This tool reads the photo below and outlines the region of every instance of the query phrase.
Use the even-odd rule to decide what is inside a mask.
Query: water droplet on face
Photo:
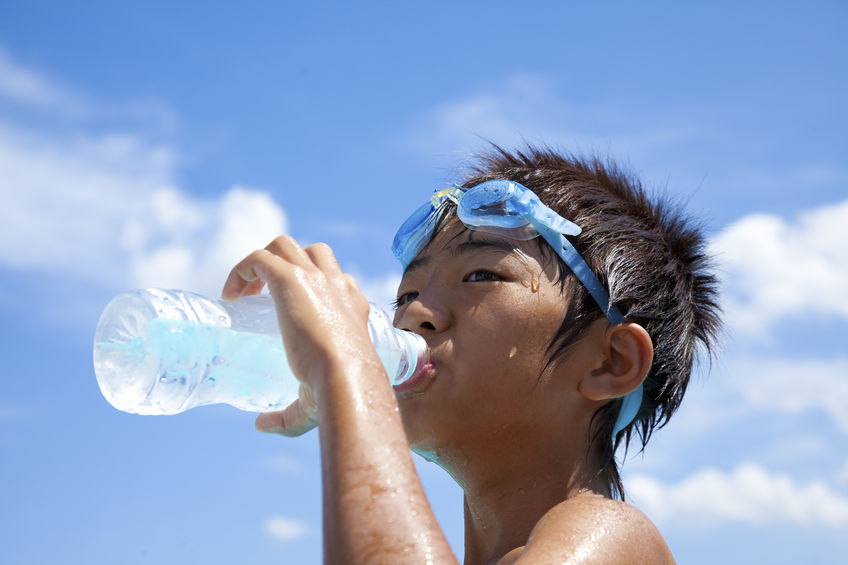
[[[540,287],[540,280],[534,276],[531,280],[531,284],[530,287],[531,291],[535,293],[539,291]]]
[[[518,350],[516,346],[513,346],[510,350],[508,354],[508,358],[510,359],[514,358],[517,353]]]

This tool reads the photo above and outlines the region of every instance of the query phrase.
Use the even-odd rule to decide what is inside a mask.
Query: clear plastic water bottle
[[[196,406],[223,403],[254,412],[280,410],[297,398],[299,384],[289,368],[279,329],[273,300],[268,294],[246,297],[234,302],[217,300],[182,290],[146,289],[120,294],[107,305],[98,323],[94,343],[94,368],[102,394],[116,408],[129,413],[162,415],[179,413]],[[368,322],[370,336],[393,384],[399,384],[410,378],[427,353],[426,344],[419,335],[394,328],[387,314],[372,304]]]

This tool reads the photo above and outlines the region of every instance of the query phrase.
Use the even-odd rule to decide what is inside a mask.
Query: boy
[[[709,349],[719,326],[716,289],[701,235],[665,206],[649,202],[638,185],[613,168],[531,147],[514,154],[496,147],[475,166],[462,186],[440,191],[399,229],[393,248],[405,269],[398,293],[395,325],[424,336],[431,358],[408,382],[392,389],[365,330],[368,305],[351,276],[342,273],[329,248],[319,243],[304,249],[285,236],[237,264],[224,286],[225,299],[258,292],[265,283],[274,297],[290,363],[302,383],[299,400],[282,412],[259,415],[257,429],[298,436],[318,425],[322,451],[325,558],[330,563],[452,563],[457,562],[431,511],[409,454],[410,448],[445,468],[464,490],[465,563],[674,563],[659,532],[644,515],[626,503],[614,453],[638,433],[644,446],[653,430],[665,424],[683,397],[698,344]]]

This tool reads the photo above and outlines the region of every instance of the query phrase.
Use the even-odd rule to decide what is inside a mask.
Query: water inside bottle
[[[95,343],[95,369],[104,394],[113,406],[125,411],[141,414],[174,414],[195,406],[216,403],[226,403],[247,411],[266,411],[282,409],[297,396],[298,383],[292,374],[279,336],[240,332],[226,328],[186,321],[156,318],[150,321],[141,336],[124,342],[111,341]],[[121,386],[109,387],[110,378],[121,382]]]
[[[267,330],[277,324],[267,297],[254,297],[257,308],[233,314],[242,318],[239,327],[251,326],[251,330],[232,330],[229,325],[237,318],[230,319],[225,310],[209,306],[210,301],[193,295],[190,306],[174,309],[170,295],[178,291],[157,291],[158,306],[152,315],[146,308],[148,300],[141,300],[134,294],[121,295],[108,306],[98,325],[94,350],[95,371],[103,396],[117,409],[138,414],[175,414],[196,406],[215,403],[226,403],[247,411],[270,411],[282,409],[296,399],[299,386],[288,365],[280,335]],[[369,323],[372,340],[393,384],[399,384],[410,377],[421,354],[423,340],[406,332],[395,333],[386,314],[373,307]],[[267,319],[265,325],[255,323],[258,318]]]

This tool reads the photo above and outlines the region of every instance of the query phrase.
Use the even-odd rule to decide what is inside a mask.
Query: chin
[[[405,432],[411,451],[426,460],[435,463],[444,468],[444,457],[448,455],[451,450],[445,448],[453,443],[450,438],[456,439],[454,434],[447,427],[443,417],[425,404],[412,403],[408,402],[399,402],[401,416]],[[437,421],[433,421],[434,417]]]
[[[420,429],[411,425],[407,418],[404,418],[404,426],[411,451],[417,455],[430,462],[439,463],[439,459],[442,451],[437,444],[432,438],[420,433]]]

